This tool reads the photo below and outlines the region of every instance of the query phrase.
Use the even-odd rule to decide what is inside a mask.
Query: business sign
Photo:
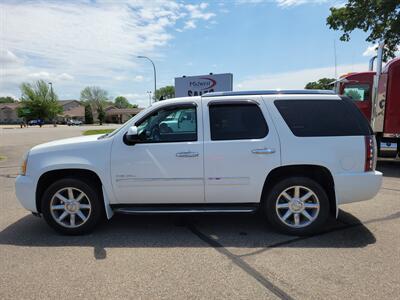
[[[175,78],[175,97],[200,96],[206,93],[213,92],[232,91],[233,87],[233,75],[230,73],[225,73],[223,74],[216,74],[196,76],[180,77]]]

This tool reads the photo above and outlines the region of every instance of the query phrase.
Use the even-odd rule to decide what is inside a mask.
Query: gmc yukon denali
[[[320,231],[330,216],[337,216],[339,205],[373,198],[381,187],[382,173],[375,171],[376,157],[375,139],[367,121],[354,104],[348,99],[326,91],[283,91],[219,92],[196,97],[177,98],[159,102],[144,110],[110,134],[79,137],[50,142],[33,147],[24,157],[20,174],[16,180],[16,195],[25,209],[43,217],[51,227],[63,234],[81,234],[91,231],[102,219],[111,218],[114,213],[136,214],[171,213],[246,213],[261,211],[269,222],[279,231],[295,235],[309,235]]]

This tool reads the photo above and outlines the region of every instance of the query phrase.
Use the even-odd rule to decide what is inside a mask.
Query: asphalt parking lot
[[[0,129],[0,154],[7,158],[0,161],[0,299],[57,298],[61,299],[79,297],[85,299],[109,298],[152,299],[158,298],[177,299],[200,298],[283,299],[398,299],[400,286],[400,162],[380,161],[377,168],[385,173],[381,191],[373,200],[341,206],[339,221],[332,221],[323,233],[313,237],[292,237],[276,233],[257,215],[169,216],[116,216],[89,235],[80,237],[70,237],[57,235],[39,218],[33,216],[21,207],[15,196],[14,183],[22,154],[35,144],[66,137],[79,136],[86,127],[72,127],[60,126],[56,128],[51,127],[20,129]]]

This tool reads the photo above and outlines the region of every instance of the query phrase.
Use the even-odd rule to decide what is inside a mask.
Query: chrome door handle
[[[198,157],[199,155],[199,153],[197,152],[192,152],[188,151],[186,152],[180,152],[176,153],[176,157]]]
[[[254,154],[271,154],[275,153],[275,149],[269,148],[264,148],[260,149],[253,149],[251,152]]]

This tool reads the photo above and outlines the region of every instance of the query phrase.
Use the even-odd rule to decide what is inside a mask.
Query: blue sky
[[[330,7],[344,5],[342,0],[280,0],[184,1],[143,0],[131,1],[101,1],[74,1],[66,3],[59,1],[3,1],[0,5],[0,16],[2,23],[0,30],[0,95],[20,96],[19,87],[21,82],[42,79],[53,82],[55,90],[61,99],[79,99],[80,92],[85,86],[92,85],[100,86],[108,91],[110,98],[124,94],[131,102],[146,106],[149,98],[145,92],[153,90],[152,68],[148,62],[136,58],[137,55],[147,55],[155,61],[158,75],[158,86],[172,84],[175,76],[233,72],[235,89],[301,88],[309,81],[327,76],[334,77],[334,56],[333,45],[336,40],[338,73],[366,70],[369,58],[373,53],[371,45],[365,42],[366,33],[357,31],[352,34],[351,41],[346,43],[339,41],[340,33],[331,30],[325,25]]]

